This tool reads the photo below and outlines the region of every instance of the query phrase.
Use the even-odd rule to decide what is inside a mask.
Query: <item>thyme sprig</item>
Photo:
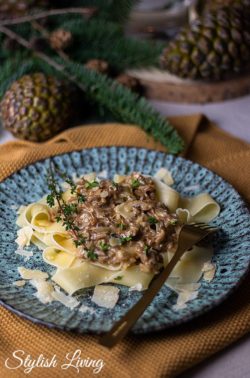
[[[75,224],[74,217],[78,210],[77,203],[73,203],[67,204],[63,198],[63,192],[60,186],[55,177],[55,172],[59,172],[55,165],[54,168],[51,161],[50,166],[48,171],[47,180],[48,186],[50,193],[47,197],[47,203],[49,207],[53,207],[57,204],[59,210],[55,218],[57,222],[62,222],[62,225],[65,227],[66,231],[72,231],[74,238],[74,242],[76,246],[84,245],[85,241],[85,237],[81,233],[79,227]],[[60,172],[60,176],[64,178],[67,183],[71,186],[71,194],[76,193],[76,186],[71,179],[65,176],[65,174]],[[77,201],[78,203],[82,200],[81,197],[77,197]]]
[[[83,195],[77,191],[77,186],[72,179],[68,177],[65,173],[60,171],[56,166],[54,166],[54,170],[68,185],[69,183],[71,193],[72,195],[76,195],[78,204],[79,203],[81,203],[85,202],[85,199],[84,195]]]

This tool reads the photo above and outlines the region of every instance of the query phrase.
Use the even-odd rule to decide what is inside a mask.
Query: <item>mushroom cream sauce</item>
[[[76,204],[77,210],[74,216],[74,223],[79,229],[84,239],[84,244],[78,247],[78,256],[82,259],[115,266],[120,265],[123,270],[133,265],[139,265],[141,271],[157,273],[163,265],[163,254],[176,246],[179,227],[176,215],[170,213],[166,205],[160,202],[157,196],[156,185],[151,177],[146,177],[139,173],[133,173],[127,176],[119,176],[119,183],[106,179],[89,181],[83,178],[78,181],[76,191],[84,198],[84,202],[78,204],[73,194],[67,201]],[[55,219],[59,214],[57,208],[51,216]],[[77,242],[76,237],[73,232],[68,230],[73,239]]]

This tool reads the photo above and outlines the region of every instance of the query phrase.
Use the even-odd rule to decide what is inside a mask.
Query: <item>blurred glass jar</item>
[[[165,39],[172,38],[179,30],[183,26],[188,22],[190,5],[191,6],[196,2],[192,0],[141,0],[133,9],[127,24],[126,30],[128,34],[133,35],[137,37]]]

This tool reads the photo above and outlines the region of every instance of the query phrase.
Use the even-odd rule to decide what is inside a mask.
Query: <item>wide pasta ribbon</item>
[[[115,266],[104,264],[97,262],[83,261],[79,257],[79,251],[76,247],[72,239],[61,223],[55,222],[51,216],[51,210],[47,205],[44,196],[40,201],[19,209],[19,216],[16,223],[23,228],[23,235],[29,239],[43,251],[43,258],[45,262],[58,268],[52,279],[66,291],[70,294],[72,294],[81,289],[97,285],[104,282],[110,282],[117,283],[128,286],[137,286],[142,290],[147,288],[154,275],[153,273],[142,272],[138,265],[132,266],[122,271],[122,264]],[[165,173],[161,176],[157,176],[152,178],[155,184],[157,193],[159,200],[167,206],[171,213],[176,213],[178,218],[183,223],[196,222],[209,222],[217,216],[220,210],[219,206],[208,193],[203,193],[191,198],[182,198],[177,191],[164,182],[162,178],[167,177]],[[202,251],[202,257],[199,247],[194,247],[192,251],[185,254],[172,273],[169,280],[173,287],[173,282],[180,284],[190,284],[199,280],[202,275],[202,268],[205,262],[210,261],[212,256],[212,250],[207,248],[206,252]],[[117,205],[117,210],[125,219],[129,219],[131,215],[125,204]],[[172,252],[163,253],[164,266],[171,260]],[[66,190],[63,195],[64,202],[67,201],[71,195],[70,190]],[[123,180],[124,176],[115,175],[115,181]],[[27,236],[27,230],[32,232]],[[168,182],[172,178],[168,175]]]

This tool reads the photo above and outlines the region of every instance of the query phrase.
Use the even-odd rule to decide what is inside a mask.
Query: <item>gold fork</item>
[[[178,262],[184,253],[207,236],[217,231],[218,229],[203,223],[193,223],[191,224],[187,224],[182,227],[179,234],[177,250],[165,268],[153,280],[149,288],[138,302],[117,322],[114,325],[105,335],[100,338],[99,343],[109,348],[114,347],[119,341],[123,339],[128,332],[153,299],[163,285]]]

